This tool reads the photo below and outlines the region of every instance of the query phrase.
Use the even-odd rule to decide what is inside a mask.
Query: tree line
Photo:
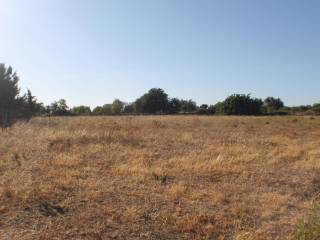
[[[66,100],[62,99],[54,102],[47,106],[37,101],[36,97],[34,97],[29,89],[26,94],[20,95],[19,78],[10,65],[8,68],[4,64],[0,64],[0,125],[3,127],[8,127],[18,119],[23,119],[28,120],[33,116],[83,116],[124,115],[159,114],[181,114],[218,115],[259,115],[310,114],[320,114],[320,103],[312,105],[293,107],[287,107],[280,98],[269,97],[263,100],[258,98],[254,98],[249,94],[234,94],[228,97],[223,101],[212,105],[204,104],[198,106],[194,100],[186,99],[170,98],[164,90],[160,88],[153,88],[131,103],[126,103],[118,99],[109,104],[105,104],[92,109],[88,106],[78,106],[71,108],[67,105]]]

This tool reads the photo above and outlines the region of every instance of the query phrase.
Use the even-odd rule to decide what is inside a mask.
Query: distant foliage
[[[112,104],[104,104],[103,106],[99,108],[100,112],[99,111],[98,115],[111,115],[112,113]]]
[[[282,109],[286,111],[290,114],[297,115],[320,115],[320,103],[316,103],[318,104],[310,105],[304,105],[292,107],[286,107]]]
[[[59,100],[54,102],[49,106],[48,110],[50,115],[61,116],[66,116],[71,115],[71,113],[70,109],[67,104],[65,99],[61,99]]]
[[[94,108],[92,112],[92,115],[102,115],[102,110],[104,109],[100,106],[98,106]]]
[[[194,101],[190,99],[191,100],[181,100],[181,111],[184,113],[192,113],[196,112],[197,108],[197,105],[195,101],[194,103]]]
[[[125,104],[123,111],[124,114],[133,114],[135,113],[134,104],[132,103],[128,103],[130,104]]]
[[[18,98],[19,105],[18,114],[17,113],[18,118],[23,118],[28,120],[31,119],[32,116],[41,115],[44,109],[42,108],[44,108],[42,103],[38,103],[36,97],[32,95],[31,91],[27,89],[27,93],[21,97]]]
[[[71,111],[72,114],[75,115],[83,115],[87,116],[91,114],[91,110],[89,106],[85,106],[81,105],[82,106],[73,107]]]
[[[224,113],[224,102],[219,102],[214,105],[215,113],[215,114],[219,115],[223,115]]]
[[[227,115],[258,115],[262,113],[262,107],[263,103],[261,99],[253,98],[248,94],[234,94],[225,99],[223,103],[223,113]]]
[[[119,114],[123,113],[124,107],[124,103],[118,99],[114,100],[114,101],[111,106],[111,110],[112,114],[117,115],[121,115]]]
[[[163,89],[157,88],[152,88],[145,94],[138,99],[137,98],[136,104],[137,106],[136,111],[140,113],[155,114],[161,114],[166,113],[168,104],[168,96],[164,91]]]
[[[181,108],[182,104],[180,100],[177,98],[171,98],[173,99],[169,99],[167,107],[167,113],[170,114],[177,114],[181,112]]]
[[[96,107],[91,111],[90,107],[82,105],[71,108],[68,106],[65,99],[61,99],[46,106],[38,102],[35,96],[34,97],[29,89],[25,95],[19,95],[20,91],[18,84],[19,78],[10,66],[6,67],[4,64],[0,64],[0,127],[8,127],[17,119],[29,119],[33,116],[78,116],[83,115],[87,116],[92,115],[98,116],[113,115],[128,115],[132,114],[136,115],[143,114],[175,114],[222,115],[283,115],[287,114],[298,115],[320,115],[320,103],[312,105],[306,105],[291,107],[286,106],[280,98],[268,97],[263,101],[261,99],[251,97],[250,94],[234,94],[228,97],[224,101],[219,102],[214,105],[203,104],[198,107],[196,102],[191,99],[188,100],[175,98],[169,98],[168,94],[161,88],[153,88],[131,103],[126,103],[116,98],[111,104],[109,103]]]
[[[206,104],[202,104],[202,106],[201,104],[199,108],[198,108],[196,113],[200,115],[212,115],[216,113],[216,111],[215,106],[211,105],[209,106]]]
[[[269,97],[265,99],[263,105],[265,108],[266,113],[273,113],[277,111],[278,111],[284,107],[284,103],[283,102],[280,98]]]

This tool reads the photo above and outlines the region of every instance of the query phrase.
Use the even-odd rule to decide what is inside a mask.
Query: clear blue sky
[[[126,101],[132,101],[152,87],[161,87],[171,96],[194,99],[198,104],[205,103],[213,104],[233,93],[250,93],[254,96],[263,98],[270,95],[282,98],[287,105],[310,104],[320,101],[320,0],[112,0],[0,0],[0,61],[13,66],[18,72],[21,78],[22,89],[30,88],[39,99],[47,104],[64,97],[71,106],[83,104],[93,106],[111,102],[116,98]]]

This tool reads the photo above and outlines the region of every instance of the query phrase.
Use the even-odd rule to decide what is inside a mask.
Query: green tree
[[[102,115],[111,115],[112,113],[112,104],[104,104],[102,107]]]
[[[227,97],[223,104],[223,108],[224,114],[229,115],[256,115],[261,114],[262,108],[263,103],[261,99],[253,98],[251,98],[250,94],[234,94],[228,97]]]
[[[180,100],[176,98],[171,98],[173,99],[169,99],[167,108],[167,112],[170,114],[176,114],[180,112],[181,110],[181,102]]]
[[[201,110],[202,109],[206,109],[204,110],[208,109],[208,105],[207,104],[204,104],[200,105]]]
[[[181,102],[181,111],[185,113],[191,113],[196,112],[197,108],[197,105],[195,101],[194,103],[194,101],[190,99],[191,100],[183,100],[179,101]]]
[[[118,99],[115,99],[112,104],[111,108],[112,114],[119,115],[122,113],[124,107],[124,103]]]
[[[208,107],[210,107],[206,104],[204,104],[200,105],[200,106],[197,110],[197,114],[204,115],[210,114],[209,113]]]
[[[41,104],[39,103],[37,103],[37,101],[36,97],[32,95],[31,91],[28,88],[27,93],[27,94],[23,96],[24,108],[24,116],[28,119],[32,118],[31,117],[36,115],[40,113]]]
[[[130,104],[125,104],[123,112],[126,114],[133,114],[135,112],[135,108],[134,103],[128,103]]]
[[[89,115],[91,114],[91,110],[90,107],[81,105],[82,106],[77,106],[72,108],[71,112],[76,115]]]
[[[44,106],[44,104],[42,103],[37,103],[37,110],[36,115],[41,115],[39,116],[44,115],[45,115],[49,114],[48,107],[49,106]]]
[[[216,109],[214,105],[209,105],[211,106],[208,106],[207,110],[208,114],[211,114],[212,115],[216,113]]]
[[[224,102],[219,102],[214,105],[215,113],[215,114],[222,115],[224,114]]]
[[[135,105],[136,111],[139,113],[157,114],[162,113],[166,113],[168,104],[168,96],[164,91],[163,89],[157,88],[153,88],[148,91],[148,92],[138,99],[136,100]]]
[[[17,72],[13,72],[13,70],[11,66],[10,65],[7,69],[4,64],[0,64],[0,125],[3,127],[8,127],[15,119],[17,115],[18,110],[20,101],[19,100],[19,88],[18,86],[19,78],[16,73]]]
[[[143,97],[139,98],[135,101],[133,105],[134,107],[134,111],[137,115],[138,114],[142,113],[143,109],[142,106],[142,102],[141,98]]]
[[[50,115],[62,116],[69,115],[70,115],[69,107],[68,106],[65,99],[61,99],[58,101],[53,102],[50,106]]]
[[[277,111],[284,107],[284,103],[283,102],[280,98],[269,97],[265,99],[263,104],[267,111],[268,112],[272,112]]]
[[[102,115],[102,110],[104,109],[100,106],[98,106],[94,108],[92,112],[93,115]]]

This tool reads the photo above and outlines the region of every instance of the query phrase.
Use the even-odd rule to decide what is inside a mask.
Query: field
[[[233,239],[238,240],[253,239],[294,239],[297,223],[309,215],[313,206],[319,201],[320,185],[320,118],[287,116],[281,117],[234,117],[180,116],[139,116],[135,117],[86,117],[34,118],[28,123],[17,123],[13,128],[0,132],[0,240],[22,239],[98,239]]]

